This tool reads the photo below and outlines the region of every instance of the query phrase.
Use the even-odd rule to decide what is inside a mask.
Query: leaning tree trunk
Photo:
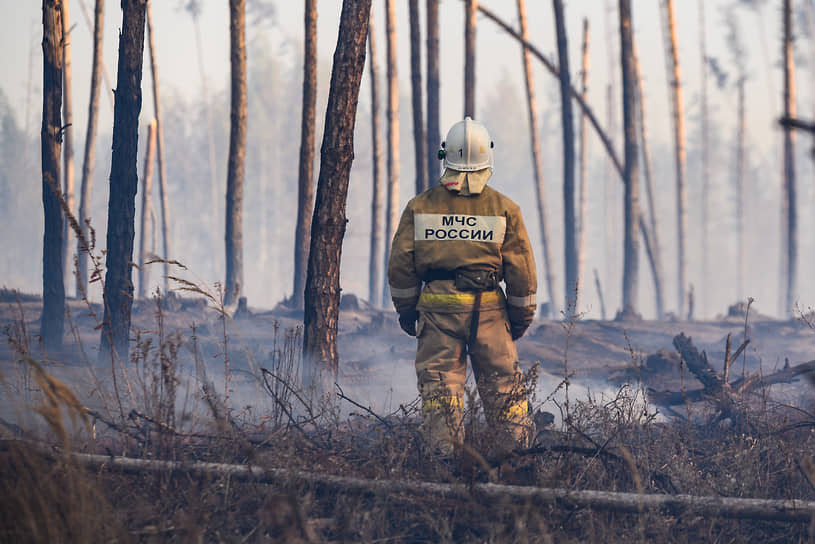
[[[306,0],[304,17],[305,27],[304,74],[302,95],[301,132],[298,183],[298,209],[295,235],[294,280],[292,306],[297,309],[304,309],[304,295],[311,225],[310,221],[313,209],[313,193],[314,143],[317,77],[317,15],[316,0]]]
[[[656,218],[657,213],[654,198],[653,180],[651,174],[651,158],[648,145],[649,140],[648,136],[645,109],[645,102],[643,80],[641,73],[636,41],[632,43],[633,49],[635,74],[637,85],[638,124],[642,149],[643,171],[648,207],[650,211],[649,231],[653,256],[650,260],[652,275],[654,286],[657,318],[662,319],[664,315],[663,280],[663,271],[660,248],[658,225]]]
[[[544,272],[548,296],[552,306],[554,306],[556,300],[553,271],[547,224],[545,189],[543,175],[543,169],[539,138],[537,105],[536,101],[532,68],[530,54],[527,48],[522,46],[522,59],[524,68],[529,119],[530,137],[532,149],[533,167],[541,240],[544,262]],[[517,0],[522,40],[526,41],[528,37],[525,0]],[[555,310],[551,307],[550,312]]]
[[[154,117],[157,123],[157,148],[160,200],[161,198],[163,255],[164,289],[165,294],[169,291],[169,265],[168,261],[171,257],[170,230],[170,221],[169,198],[167,186],[167,180],[164,156],[164,143],[163,122],[161,114],[159,87],[159,78],[155,47],[154,29],[152,21],[151,2],[148,0],[147,7],[147,15],[148,43],[150,51],[150,59],[152,79],[152,89],[154,101]]]
[[[42,194],[44,214],[43,263],[43,307],[40,333],[44,348],[50,352],[61,349],[64,328],[65,297],[62,258],[62,222],[60,178],[61,122],[62,92],[62,53],[63,29],[61,20],[62,0],[43,0],[43,111],[41,132]]]
[[[784,259],[786,276],[785,294],[785,316],[791,318],[797,290],[797,262],[798,258],[797,219],[794,147],[795,143],[794,131],[787,125],[784,129],[784,149],[783,208],[786,231],[786,254]],[[784,115],[788,120],[796,117],[795,100],[796,91],[795,82],[795,70],[792,41],[792,25],[791,0],[784,0],[783,5],[784,28],[783,51],[784,83]]]
[[[686,272],[687,268],[685,247],[687,223],[685,175],[685,158],[686,153],[685,144],[684,109],[678,47],[673,0],[664,0],[663,6],[664,26],[666,50],[666,62],[669,75],[671,105],[674,136],[676,191],[677,217],[677,316],[685,316],[685,302]]]
[[[64,180],[63,184],[64,198],[68,209],[73,215],[75,202],[74,191],[74,162],[73,139],[72,92],[71,47],[71,40],[70,35],[71,31],[69,6],[71,1],[65,0],[62,4],[62,16],[63,38],[62,50],[63,56],[63,146]],[[71,237],[71,230],[67,214],[63,222],[62,252],[64,272],[64,277],[67,281],[71,276],[73,260],[70,255]]]
[[[388,105],[387,110],[388,149],[387,164],[388,181],[387,186],[388,194],[386,211],[385,232],[384,264],[386,268],[389,257],[391,241],[398,226],[399,216],[399,176],[400,172],[399,165],[400,156],[399,151],[399,91],[397,71],[397,48],[396,33],[395,0],[386,0],[387,72]],[[385,277],[382,282],[383,291],[382,300],[386,301],[390,299],[389,285]]]
[[[570,314],[576,314],[578,270],[575,219],[575,193],[574,174],[575,164],[574,141],[574,132],[572,111],[571,88],[568,53],[568,46],[564,20],[564,12],[562,0],[553,0],[559,62],[559,77],[562,109],[563,161],[564,174],[563,179],[564,214],[565,303],[563,308]]]
[[[621,57],[623,93],[624,161],[625,200],[624,213],[624,256],[622,290],[623,294],[622,315],[637,312],[639,229],[638,178],[638,155],[636,133],[636,113],[635,102],[636,98],[633,47],[633,36],[631,16],[631,0],[620,0],[619,7],[621,46]]]
[[[122,0],[123,18],[120,36],[113,132],[113,149],[111,165],[107,231],[106,273],[103,296],[104,306],[104,319],[101,337],[100,355],[117,353],[120,361],[128,360],[128,347],[133,297],[132,266],[135,229],[135,200],[138,182],[137,163],[138,125],[142,96],[141,85],[144,44],[146,0]]]
[[[427,38],[427,91],[426,95],[427,105],[427,147],[426,151],[428,186],[433,186],[438,182],[440,167],[438,159],[438,151],[441,140],[441,134],[439,124],[439,104],[440,84],[439,61],[439,39],[438,6],[439,0],[427,0],[426,6]]]
[[[149,254],[148,245],[148,240],[152,239],[151,218],[151,194],[153,167],[155,160],[155,135],[156,123],[153,119],[148,126],[147,144],[144,156],[144,163],[142,185],[141,215],[139,257],[139,285],[138,298],[143,299],[149,296],[148,285],[150,276],[147,263],[153,256]]]
[[[371,4],[371,0],[343,0],[337,45],[335,50],[326,116],[311,238],[307,279],[305,293],[304,332],[304,353],[306,378],[323,385],[323,378],[335,378],[338,370],[337,337],[340,291],[339,278],[342,244],[346,226],[346,202],[350,172],[354,155],[354,129],[360,82],[365,60],[365,47]]]
[[[709,184],[710,173],[709,156],[709,151],[707,77],[707,59],[704,0],[698,0],[699,21],[701,82],[700,99],[700,110],[701,135],[700,139],[701,151],[701,180],[702,188],[701,233],[702,237],[701,244],[702,257],[701,262],[701,312],[703,316],[707,315],[708,300],[709,268],[708,264],[709,254],[709,193],[710,189]]]
[[[585,279],[586,237],[588,216],[587,211],[588,204],[587,197],[587,157],[586,116],[581,111],[580,122],[579,181],[578,249],[577,272],[577,281],[578,289],[576,293],[575,308],[576,313],[579,309],[580,295],[581,291],[588,291]],[[588,100],[589,47],[590,39],[590,30],[588,18],[583,18],[582,68],[580,73],[581,87],[581,95],[584,101]]]
[[[383,206],[384,194],[380,181],[381,166],[382,160],[380,118],[379,85],[379,68],[377,62],[377,53],[373,9],[369,23],[369,54],[368,61],[370,70],[372,143],[372,187],[371,210],[371,231],[369,261],[369,302],[375,307],[381,307],[381,287],[383,279],[383,249],[382,245],[383,215]],[[424,159],[416,162],[424,167]]]
[[[224,304],[228,305],[238,301],[244,287],[242,221],[243,185],[245,166],[247,112],[247,82],[245,24],[245,0],[230,0],[230,40],[231,88],[230,137],[227,178],[225,246],[226,260],[226,276],[224,294]]]
[[[418,0],[409,0],[409,13],[411,53],[411,81],[412,103],[415,166],[416,176],[416,193],[418,194],[429,188],[427,165],[424,152],[426,139],[423,114],[422,95],[421,48],[421,31],[420,26]]]
[[[475,118],[475,71],[476,19],[478,4],[478,0],[465,0],[465,48],[464,71],[464,117]]]
[[[104,0],[96,0],[94,15],[93,40],[93,56],[90,95],[82,174],[80,189],[79,224],[82,231],[82,236],[77,243],[78,274],[76,286],[77,296],[87,296],[88,282],[88,258],[90,233],[88,225],[95,158],[95,147],[97,130],[101,73],[103,60],[102,53],[104,17]]]

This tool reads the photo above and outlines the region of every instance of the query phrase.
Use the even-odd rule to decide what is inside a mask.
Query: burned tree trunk
[[[78,272],[76,287],[77,297],[87,293],[88,283],[88,253],[90,249],[87,245],[90,237],[88,225],[95,156],[95,148],[98,118],[100,83],[103,59],[102,54],[104,11],[104,0],[96,0],[94,15],[93,40],[93,57],[88,117],[80,191],[79,222],[83,235],[78,241],[77,246]]]
[[[380,181],[382,154],[380,144],[381,140],[380,119],[379,84],[379,69],[377,61],[375,30],[373,13],[371,14],[368,31],[369,44],[369,54],[368,61],[370,70],[371,86],[372,159],[373,168],[372,175],[371,220],[371,231],[369,261],[369,302],[375,307],[381,307],[380,295],[383,278],[383,255],[382,238],[383,206],[384,195]],[[423,157],[416,162],[424,168]]]
[[[745,283],[745,261],[744,206],[744,185],[746,138],[746,113],[745,90],[746,78],[742,72],[737,83],[737,121],[736,150],[736,218],[737,253],[737,279],[736,283],[737,293],[737,300],[746,300]]]
[[[365,60],[365,46],[370,12],[371,0],[343,0],[337,46],[335,50],[323,139],[311,239],[305,297],[304,330],[304,356],[307,374],[311,372],[311,379],[321,380],[322,371],[335,378],[338,370],[337,335],[340,292],[339,278],[342,243],[346,226],[346,202],[350,171],[354,154],[353,137],[360,82]]]
[[[681,77],[673,0],[664,0],[663,7],[666,56],[666,63],[671,91],[670,95],[671,101],[674,137],[677,215],[677,315],[682,316],[685,312],[686,271],[687,267],[685,249],[687,222],[685,176],[685,143],[684,110]]]
[[[701,160],[702,207],[701,212],[701,253],[701,312],[703,316],[707,315],[708,291],[709,227],[709,194],[710,190],[709,181],[710,176],[709,151],[707,76],[707,57],[704,0],[698,0],[699,21],[701,82],[700,99],[700,118],[701,128],[700,132]]]
[[[247,112],[247,82],[245,24],[245,0],[230,0],[230,45],[231,79],[230,138],[227,178],[225,246],[226,260],[226,276],[224,292],[224,303],[228,305],[238,301],[244,286],[243,259],[242,215],[243,185],[245,166]]]
[[[555,294],[554,279],[547,224],[545,189],[543,175],[543,168],[540,148],[538,124],[538,116],[534,85],[534,79],[529,51],[522,43],[522,58],[524,68],[529,119],[530,137],[532,147],[533,171],[535,182],[536,195],[544,263],[544,272],[548,296],[553,305],[557,299]],[[520,23],[520,38],[526,42],[528,35],[525,0],[517,0]]]
[[[138,122],[141,107],[142,93],[141,89],[146,0],[122,0],[123,20],[120,39],[114,114],[113,149],[111,166],[107,229],[106,273],[103,297],[104,303],[104,322],[101,335],[101,355],[118,353],[120,360],[127,360],[131,311],[133,299],[132,266],[134,238],[135,202],[138,180],[137,168]]]
[[[786,230],[786,245],[784,258],[786,277],[784,295],[785,317],[791,317],[797,291],[797,269],[798,251],[797,228],[797,214],[794,149],[795,145],[794,131],[788,126],[784,127],[784,143],[783,214]],[[795,82],[795,70],[792,41],[792,25],[791,0],[784,0],[783,5],[784,30],[783,49],[784,91],[784,115],[787,119],[796,117],[795,98],[796,91]]]
[[[416,180],[416,193],[418,194],[429,188],[427,165],[425,161],[425,143],[426,139],[424,123],[422,99],[421,50],[421,34],[419,16],[418,0],[409,0],[409,13],[411,53],[411,79],[414,149]]]
[[[579,311],[580,292],[588,290],[585,280],[585,259],[586,255],[587,209],[588,205],[587,198],[587,155],[586,118],[585,114],[581,112],[580,121],[579,182],[578,242],[577,277],[578,290],[576,294],[575,307],[575,312]],[[590,38],[588,18],[583,18],[582,64],[580,73],[581,95],[584,101],[588,101],[589,42]]]
[[[170,220],[169,199],[164,154],[163,124],[160,105],[159,78],[155,47],[154,29],[152,21],[152,13],[150,1],[148,0],[147,7],[147,17],[148,43],[150,51],[150,57],[152,80],[152,89],[154,101],[154,114],[157,124],[157,150],[160,198],[161,200],[163,253],[164,289],[165,294],[169,291],[169,265],[166,261],[171,258],[172,251],[170,241]]]
[[[426,6],[427,36],[427,136],[427,151],[426,149],[428,186],[432,186],[438,181],[440,167],[437,154],[441,140],[441,134],[439,124],[439,97],[440,89],[439,56],[438,0],[427,0]]]
[[[475,71],[476,19],[478,4],[478,0],[465,0],[465,48],[464,71],[464,117],[475,118]]]
[[[562,0],[553,0],[559,62],[559,75],[562,109],[563,161],[564,172],[563,183],[564,207],[564,222],[565,300],[564,309],[570,313],[576,313],[578,271],[575,220],[575,197],[574,174],[575,163],[574,142],[574,132],[572,110],[570,73],[569,69],[568,48],[564,19],[564,12]]]
[[[156,121],[152,120],[149,125],[148,130],[146,150],[144,156],[144,163],[142,185],[141,218],[139,256],[139,285],[138,298],[143,299],[149,296],[147,287],[149,283],[149,272],[147,263],[150,258],[148,247],[148,240],[153,238],[150,218],[152,209],[151,198],[151,191],[153,168],[155,160],[155,138]]]
[[[64,329],[65,296],[62,257],[62,231],[63,227],[61,207],[60,172],[62,86],[62,50],[63,30],[61,18],[62,0],[43,0],[43,111],[41,131],[42,195],[44,215],[43,262],[43,307],[40,333],[44,348],[50,352],[61,349]]]
[[[624,218],[624,259],[622,289],[623,295],[622,308],[623,314],[637,311],[638,265],[639,234],[638,169],[638,157],[636,133],[636,117],[635,102],[636,98],[633,53],[633,37],[630,0],[620,0],[619,7],[621,46],[621,57],[623,92],[623,115],[625,159],[624,166],[625,199]]]
[[[311,224],[310,220],[313,210],[313,191],[314,144],[317,74],[317,15],[316,0],[305,0],[305,27],[304,75],[302,96],[301,133],[298,184],[298,209],[295,235],[294,280],[292,306],[297,309],[303,308]]]
[[[383,266],[387,267],[391,242],[399,223],[399,176],[400,172],[399,163],[400,158],[399,149],[399,91],[397,71],[397,48],[396,33],[395,0],[386,0],[387,71],[388,107],[387,105],[388,137],[387,172],[388,178],[387,188],[388,192],[385,227],[385,245]],[[382,300],[386,301],[390,299],[389,285],[385,277],[382,282],[383,290]]]
[[[64,0],[62,4],[62,16],[63,38],[62,48],[63,60],[63,149],[62,147],[64,170],[63,195],[68,209],[73,215],[75,202],[74,191],[74,160],[73,137],[72,95],[71,40],[70,36],[71,28],[70,21],[69,0]],[[62,252],[65,282],[71,277],[73,259],[70,252],[71,240],[71,230],[67,214],[63,222]]]

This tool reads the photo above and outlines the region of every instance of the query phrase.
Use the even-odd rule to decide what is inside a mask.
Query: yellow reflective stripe
[[[525,399],[524,401],[509,407],[506,415],[507,419],[511,419],[522,418],[527,416],[529,411],[528,403]]]
[[[419,303],[429,305],[473,305],[475,302],[475,295],[471,293],[434,293],[422,292],[419,299]],[[486,303],[499,302],[501,299],[501,294],[497,291],[482,292],[481,299],[481,303]]]
[[[461,398],[457,396],[433,396],[435,397],[423,401],[422,406],[422,410],[426,412],[452,408],[459,409],[463,408],[463,402]]]

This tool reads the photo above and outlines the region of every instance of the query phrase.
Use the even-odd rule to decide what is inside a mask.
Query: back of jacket
[[[429,271],[451,271],[462,268],[494,268],[506,284],[506,302],[516,315],[521,314],[523,321],[531,322],[535,310],[537,282],[534,258],[519,207],[509,198],[488,186],[478,195],[461,196],[440,185],[422,193],[410,201],[406,207],[393,240],[388,267],[388,278],[394,305],[399,313],[415,309],[433,311],[468,311],[473,304],[457,304],[456,300],[467,301],[467,296],[455,297],[459,293],[451,280],[433,281],[422,287]],[[493,296],[482,303],[482,308],[501,307],[505,302]],[[436,294],[454,295],[446,298],[430,296]]]

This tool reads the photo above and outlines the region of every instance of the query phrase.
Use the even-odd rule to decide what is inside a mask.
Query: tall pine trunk
[[[155,159],[156,121],[152,120],[148,127],[147,143],[144,158],[142,185],[141,215],[139,257],[139,282],[138,298],[143,299],[149,296],[148,286],[150,274],[147,263],[152,257],[148,248],[148,241],[153,238],[150,218],[152,209],[151,196],[153,166]]]
[[[746,115],[745,86],[746,80],[741,73],[737,85],[737,121],[736,150],[736,234],[737,238],[736,287],[737,291],[736,296],[737,300],[746,300],[745,283],[745,265],[744,198],[744,186],[746,151]]]
[[[416,193],[418,194],[429,188],[425,148],[426,139],[424,121],[422,98],[421,45],[421,32],[419,14],[418,0],[409,0],[409,13],[411,56],[411,80],[414,153],[416,177]]]
[[[709,260],[709,200],[710,184],[709,143],[707,69],[707,55],[704,0],[698,1],[699,20],[700,52],[700,67],[701,71],[700,84],[700,118],[701,174],[702,193],[701,212],[701,249],[702,253],[701,260],[701,276],[700,280],[701,302],[701,312],[703,316],[707,315],[708,308]]]
[[[380,145],[381,141],[379,89],[379,69],[377,61],[377,49],[373,10],[369,22],[368,35],[369,55],[368,57],[371,93],[372,165],[371,231],[369,261],[369,302],[375,307],[381,307],[381,287],[383,280],[383,248],[382,233],[384,192],[381,182],[382,150]],[[424,167],[423,156],[421,161],[417,161]]]
[[[141,84],[144,44],[146,0],[122,0],[123,19],[120,37],[114,114],[113,147],[111,166],[107,229],[106,274],[104,288],[104,324],[102,329],[100,354],[104,356],[115,351],[122,362],[128,360],[128,348],[133,296],[132,268],[135,227],[135,200],[138,182],[137,163],[138,125],[142,96]]]
[[[624,256],[622,286],[623,299],[622,304],[623,315],[637,312],[638,307],[637,300],[639,257],[639,245],[638,160],[636,131],[636,113],[635,102],[636,98],[633,47],[633,37],[630,0],[620,0],[619,5],[621,48],[621,58],[623,93],[624,165],[624,201],[624,243],[623,248]]]
[[[784,126],[784,148],[783,207],[786,232],[786,255],[784,259],[786,276],[784,299],[785,317],[792,317],[795,299],[797,295],[797,269],[798,253],[797,214],[795,168],[795,141],[794,132],[790,126]],[[793,48],[791,0],[784,0],[783,5],[784,30],[783,49],[784,91],[784,117],[788,119],[795,118],[796,114],[795,100],[796,94]]]
[[[618,213],[615,207],[616,203],[617,191],[614,186],[612,168],[614,164],[607,160],[604,164],[603,209],[604,280],[607,287],[617,284],[619,248],[616,229]],[[617,64],[619,58],[616,46],[617,42],[614,30],[614,0],[605,0],[604,7],[605,15],[604,19],[607,62],[609,75],[605,93],[606,117],[606,129],[611,139],[612,149],[617,149],[619,132],[617,107],[619,83],[617,70],[611,68]]]
[[[152,19],[152,12],[150,0],[147,2],[147,15],[148,43],[150,51],[150,57],[152,80],[152,88],[154,103],[154,117],[157,123],[157,147],[159,184],[162,218],[162,232],[163,250],[164,292],[169,292],[169,265],[166,261],[170,259],[172,253],[170,233],[170,218],[168,186],[164,155],[164,144],[163,121],[161,113],[159,87],[159,77],[155,46],[154,29]]]
[[[68,210],[74,215],[75,205],[73,131],[71,49],[70,1],[64,0],[62,4],[63,48],[63,124],[64,128],[63,135],[63,158],[64,168],[63,172],[64,178],[63,187],[64,197]],[[71,276],[73,259],[71,257],[71,231],[67,215],[65,215],[63,223],[62,255],[65,281],[69,282]]]
[[[306,0],[304,18],[305,35],[304,54],[304,73],[302,93],[301,133],[299,163],[298,188],[298,208],[295,235],[294,278],[292,304],[295,309],[303,309],[306,276],[311,225],[311,217],[313,210],[313,195],[314,143],[317,75],[317,15],[316,0]]]
[[[230,138],[227,176],[225,246],[226,260],[226,277],[224,295],[224,303],[228,305],[238,300],[243,291],[244,282],[242,220],[243,183],[244,179],[247,123],[247,81],[245,23],[245,0],[230,0],[230,54],[231,76]]]
[[[550,311],[554,311],[554,306],[556,302],[553,268],[547,225],[546,202],[542,160],[540,146],[538,124],[538,115],[530,53],[522,44],[522,58],[525,76],[531,146],[532,146],[533,169],[541,239],[544,261],[544,270],[547,292],[551,306]],[[528,33],[525,0],[517,0],[520,23],[520,35],[523,40],[528,40]]]
[[[427,97],[427,147],[426,151],[428,186],[435,186],[439,179],[440,165],[438,158],[438,152],[441,140],[439,102],[440,84],[439,61],[439,39],[438,6],[439,0],[427,0],[426,6],[427,36]]]
[[[43,0],[42,8],[43,14],[43,109],[41,133],[42,193],[44,215],[43,264],[43,306],[40,333],[44,348],[52,352],[61,349],[64,330],[65,296],[62,257],[63,218],[60,202],[61,195],[60,182],[61,121],[63,69],[62,43],[63,39],[62,0]]]
[[[306,379],[321,385],[324,378],[335,378],[338,370],[337,338],[340,292],[339,278],[342,243],[346,226],[346,203],[350,171],[354,156],[354,129],[361,77],[365,61],[365,47],[371,4],[371,0],[343,0],[337,44],[334,56],[321,154],[321,159],[315,203],[305,296],[304,329],[304,354]]]
[[[673,0],[664,0],[662,5],[663,11],[666,54],[666,66],[671,90],[670,94],[672,113],[672,122],[674,137],[675,173],[677,217],[677,316],[685,316],[685,293],[687,276],[686,249],[687,212],[686,207],[685,164],[686,153],[685,144],[684,111],[681,76],[675,18],[675,13]]]
[[[587,183],[587,167],[588,155],[586,130],[587,126],[585,114],[581,112],[579,128],[580,137],[579,158],[579,198],[577,279],[578,287],[575,303],[575,311],[578,312],[581,292],[587,292],[588,288],[585,279],[586,239],[588,214]],[[588,18],[583,18],[582,60],[580,76],[581,95],[584,101],[588,101],[588,76],[590,61],[589,53],[590,35],[590,28]]]
[[[100,86],[103,59],[102,53],[104,18],[104,0],[96,0],[94,14],[93,37],[93,56],[88,117],[80,191],[79,222],[83,235],[77,244],[78,271],[76,288],[78,297],[87,294],[88,284],[88,246],[90,235],[88,226],[95,159],[95,152],[98,118]]]
[[[478,0],[465,0],[465,47],[464,70],[464,117],[476,118],[475,113],[475,72],[476,18],[478,7]]]
[[[112,111],[114,108],[114,100],[115,90],[110,78],[104,59],[100,60],[101,70],[101,77],[105,84],[104,89]],[[88,8],[84,0],[79,0],[80,7],[82,11],[87,27],[96,41],[97,26],[95,24],[95,20],[92,22]],[[97,2],[95,9],[95,17],[96,15],[96,11],[99,7]],[[102,13],[104,13],[104,7],[101,7]]]
[[[386,212],[384,262],[386,268],[389,257],[391,241],[398,226],[399,216],[400,168],[399,139],[399,88],[398,84],[395,0],[386,0],[387,73],[388,104],[387,109],[388,153],[387,158],[388,192]],[[389,285],[385,277],[382,282],[383,290],[382,300],[387,301],[390,297]]]

